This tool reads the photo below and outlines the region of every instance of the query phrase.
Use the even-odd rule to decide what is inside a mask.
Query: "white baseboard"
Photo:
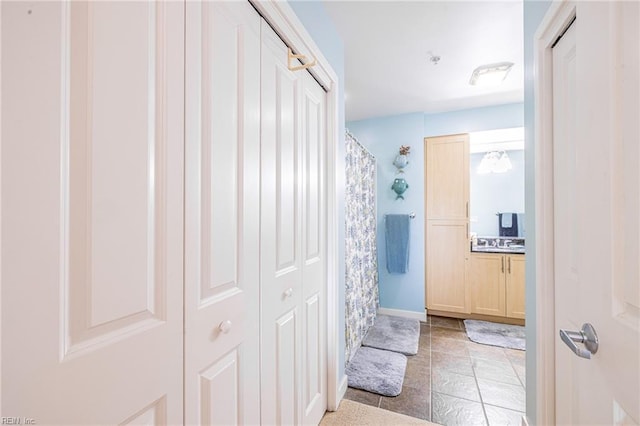
[[[335,407],[330,404],[328,408],[328,411],[337,411],[340,403],[342,399],[343,399],[347,389],[348,383],[348,379],[346,375],[344,375],[340,381],[337,391],[336,399],[335,403]]]
[[[385,308],[379,307],[378,312],[379,314],[396,316],[414,319],[425,322],[426,320],[426,312],[419,312],[386,308]]]

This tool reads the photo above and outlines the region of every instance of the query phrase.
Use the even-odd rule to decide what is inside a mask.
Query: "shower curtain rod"
[[[370,152],[348,129],[346,129],[345,130],[345,131],[346,136],[350,138],[354,141],[367,153],[374,159],[376,159],[375,155]]]

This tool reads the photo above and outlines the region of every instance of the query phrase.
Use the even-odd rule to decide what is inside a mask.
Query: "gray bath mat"
[[[348,377],[348,386],[376,393],[385,396],[396,396],[400,394],[402,387],[407,361],[406,356],[398,353],[361,346],[346,367],[346,373]]]
[[[418,351],[420,332],[420,324],[418,320],[394,316],[384,315],[378,314],[374,324],[368,331],[361,345],[385,350],[402,353],[406,355],[415,355]]]
[[[523,326],[503,324],[476,320],[464,320],[467,335],[472,341],[483,344],[521,350],[525,350],[525,329]]]

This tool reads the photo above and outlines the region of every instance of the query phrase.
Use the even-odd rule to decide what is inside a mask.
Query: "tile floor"
[[[426,323],[421,323],[421,332],[418,355],[409,356],[401,395],[394,397],[386,397],[349,387],[344,398],[445,425],[520,425],[525,409],[525,352],[478,344],[467,339],[462,320],[429,316]]]

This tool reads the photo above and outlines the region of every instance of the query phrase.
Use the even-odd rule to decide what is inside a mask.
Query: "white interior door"
[[[183,124],[184,5],[176,2],[2,2],[2,263],[2,368],[2,415],[25,416],[40,424],[179,424],[183,417],[182,337],[183,239]]]
[[[640,421],[640,253],[640,177],[638,169],[640,153],[638,118],[640,114],[640,31],[640,4],[636,2],[578,2],[576,21],[553,49],[554,81],[554,228],[556,328],[578,332],[584,323],[592,324],[599,338],[599,347],[590,359],[578,358],[556,334],[556,424],[638,425]],[[585,351],[585,345],[575,342],[577,350]]]
[[[318,423],[326,408],[326,333],[325,176],[325,94],[306,71],[290,72],[287,67],[287,48],[270,27],[262,22],[262,59],[261,250],[261,309],[262,351],[261,355],[262,419],[263,424],[281,424]]]
[[[189,2],[187,6],[187,141],[186,160],[185,347],[185,423],[190,424],[260,424],[259,318],[260,134],[260,17],[248,2]]]

